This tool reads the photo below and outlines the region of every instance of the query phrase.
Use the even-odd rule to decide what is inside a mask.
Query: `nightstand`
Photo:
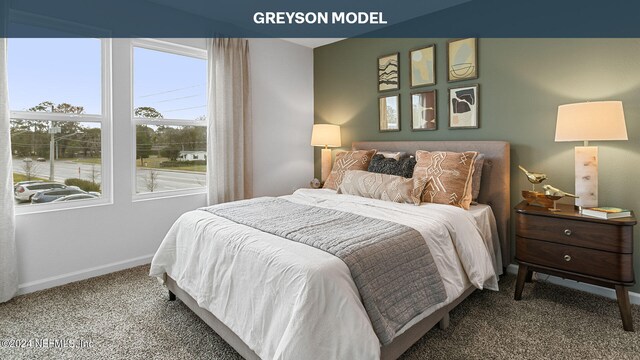
[[[574,209],[573,205],[558,204],[559,212],[552,212],[545,208],[529,205],[524,201],[515,207],[516,213],[516,259],[520,262],[514,298],[520,300],[525,282],[530,282],[533,271],[615,289],[624,329],[633,332],[633,325],[627,287],[635,283],[633,264],[633,227],[637,222],[633,213],[631,217],[607,220],[584,216]]]

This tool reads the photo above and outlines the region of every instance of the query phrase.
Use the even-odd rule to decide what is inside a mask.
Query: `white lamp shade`
[[[558,107],[555,138],[555,142],[574,141],[626,140],[628,139],[622,102],[620,101],[600,101],[598,102],[587,102],[562,105]]]
[[[341,142],[340,128],[338,125],[324,124],[315,124],[313,126],[311,144],[312,146],[316,146],[341,147]]]

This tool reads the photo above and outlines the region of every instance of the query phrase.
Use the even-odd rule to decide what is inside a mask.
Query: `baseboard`
[[[31,282],[20,284],[17,295],[25,294],[58,286],[73,282],[87,279],[134,267],[151,263],[153,255],[147,255],[131,259],[108,264],[68,273]]]
[[[540,274],[537,278],[538,281],[543,281],[562,286],[583,291],[615,300],[616,298],[615,290],[595,285],[584,283],[544,274]],[[629,291],[630,302],[636,305],[640,305],[640,293],[637,293]],[[519,268],[517,264],[510,264],[507,268],[507,272],[513,274],[517,274]]]

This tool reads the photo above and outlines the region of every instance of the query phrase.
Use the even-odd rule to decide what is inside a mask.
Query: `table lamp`
[[[575,146],[575,194],[580,197],[576,200],[576,205],[581,207],[598,207],[598,146],[589,146],[589,141],[617,140],[628,140],[622,101],[597,101],[562,105],[558,107],[555,142],[578,141],[584,141],[584,146]]]
[[[324,124],[315,124],[313,126],[311,144],[313,146],[322,146],[324,147],[321,152],[321,182],[325,182],[331,170],[331,162],[332,156],[330,147],[340,147],[341,145],[340,127],[338,125]]]

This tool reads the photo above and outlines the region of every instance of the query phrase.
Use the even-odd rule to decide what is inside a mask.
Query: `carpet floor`
[[[240,359],[239,355],[179,301],[169,302],[166,290],[154,279],[147,277],[148,265],[135,268],[22,296],[0,305],[0,359]],[[447,330],[433,329],[403,355],[402,359],[640,359],[640,333],[623,332],[616,303],[608,299],[542,282],[526,284],[522,302],[513,301],[514,276],[504,276],[500,282],[501,292],[477,291],[451,313],[451,325]],[[633,306],[632,313],[638,328],[640,318],[640,306]]]

